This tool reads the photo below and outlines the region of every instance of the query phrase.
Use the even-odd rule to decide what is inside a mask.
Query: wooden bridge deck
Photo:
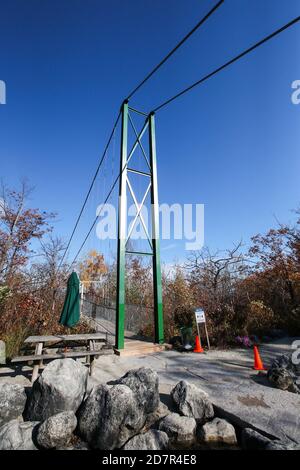
[[[124,349],[115,349],[115,353],[119,356],[131,356],[146,355],[163,351],[167,349],[172,349],[171,345],[167,344],[159,344],[140,340],[128,339],[125,342]]]

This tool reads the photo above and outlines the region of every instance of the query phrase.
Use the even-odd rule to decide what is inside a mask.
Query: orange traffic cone
[[[205,351],[204,350],[201,345],[200,340],[198,335],[197,334],[196,339],[195,347],[193,351],[193,352],[197,353],[201,353]]]
[[[264,366],[260,356],[259,351],[257,346],[254,346],[254,369],[259,371],[266,370],[267,370]]]

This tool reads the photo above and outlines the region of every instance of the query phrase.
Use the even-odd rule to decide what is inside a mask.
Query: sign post
[[[210,344],[207,327],[206,322],[205,313],[202,309],[198,308],[195,311],[195,315],[197,327],[198,334],[200,342],[201,344],[200,333],[199,324],[204,324],[207,341],[208,347],[210,350]]]

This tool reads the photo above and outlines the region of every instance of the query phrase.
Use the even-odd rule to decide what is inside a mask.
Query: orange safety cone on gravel
[[[254,369],[260,371],[267,370],[264,366],[262,360],[260,356],[259,351],[257,346],[254,346]]]
[[[200,340],[198,335],[197,334],[196,339],[195,347],[193,351],[193,352],[198,353],[203,353],[204,351],[204,350],[201,345]]]

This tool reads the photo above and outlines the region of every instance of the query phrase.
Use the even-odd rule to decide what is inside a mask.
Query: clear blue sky
[[[26,177],[35,188],[31,204],[44,210],[57,211],[60,216],[54,230],[67,240],[121,102],[129,91],[178,41],[217,0],[110,0],[2,0],[0,19],[0,79],[7,83],[7,104],[0,107],[0,176],[8,186],[16,186],[21,178]],[[300,28],[298,24],[157,114],[157,141],[160,202],[205,203],[205,242],[209,247],[223,249],[242,238],[247,242],[251,235],[264,231],[276,223],[274,216],[284,222],[293,219],[291,210],[299,205],[300,106],[291,104],[291,83],[300,77]],[[209,20],[172,58],[146,86],[136,94],[131,105],[148,110],[277,28],[300,14],[300,0],[226,0],[224,5]],[[164,262],[185,258],[183,246],[179,243],[174,249],[161,251]],[[76,244],[82,239],[86,227],[80,227]]]

